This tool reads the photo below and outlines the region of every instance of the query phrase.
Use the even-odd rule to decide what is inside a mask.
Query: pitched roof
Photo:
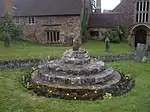
[[[103,13],[97,14],[99,13],[92,13],[94,14],[90,14],[88,25],[89,28],[110,28],[117,27],[119,24],[120,26],[121,20],[120,21],[122,14],[120,13]]]
[[[56,15],[74,15],[79,14],[81,13],[82,5],[82,0],[12,0],[13,8],[14,6],[13,14],[16,16],[39,16]],[[0,16],[2,16],[4,12],[4,0],[0,0]]]

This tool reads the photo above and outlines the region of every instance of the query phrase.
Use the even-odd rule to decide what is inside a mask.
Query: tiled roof
[[[94,14],[90,14],[88,25],[89,28],[109,28],[118,27],[116,26],[120,25],[121,20],[119,19],[121,19],[121,15],[123,14],[119,13],[103,13],[97,14],[99,13],[92,13]]]
[[[16,16],[39,16],[56,15],[73,15],[80,14],[81,12],[82,4],[82,0],[12,0],[12,2],[14,9],[13,14]],[[4,0],[0,0],[0,16],[2,16],[4,12]]]

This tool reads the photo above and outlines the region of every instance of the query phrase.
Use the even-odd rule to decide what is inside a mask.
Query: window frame
[[[60,31],[58,30],[48,30],[44,31],[46,32],[46,41],[49,43],[59,43],[60,41]]]
[[[21,18],[19,17],[15,17],[14,19],[14,23],[17,24],[21,24]]]
[[[36,21],[35,17],[28,17],[28,23],[29,25],[33,25],[37,22]]]
[[[135,7],[136,5],[135,10],[135,23],[148,23],[150,20],[149,21],[150,16],[150,12],[149,14],[150,10],[150,0],[146,0],[142,1],[143,0],[138,0],[137,2],[136,0]]]

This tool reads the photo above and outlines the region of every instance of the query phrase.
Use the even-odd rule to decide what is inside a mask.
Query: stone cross
[[[79,37],[74,38],[73,41],[73,46],[72,47],[73,51],[78,51],[81,46],[81,42],[82,44],[81,39],[82,39],[80,35]]]
[[[110,41],[108,37],[105,39],[105,48],[108,53],[110,47],[109,43]]]

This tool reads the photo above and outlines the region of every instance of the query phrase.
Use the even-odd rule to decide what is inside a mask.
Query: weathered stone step
[[[41,66],[38,68],[40,73],[43,74],[47,73],[50,74],[48,73],[55,74],[60,74],[62,76],[70,75],[71,76],[90,76],[92,74],[96,74],[101,72],[105,70],[106,66],[106,64],[105,63],[100,61],[96,62],[97,61],[92,61],[88,64],[82,65],[76,65],[76,66],[71,64],[67,64],[61,63],[61,61],[60,60],[53,62],[53,61],[48,63],[46,66]]]
[[[116,71],[114,69],[110,68],[106,70],[104,70],[104,71],[97,74],[92,74],[89,76],[79,76],[67,75],[63,75],[63,76],[59,74],[45,74],[41,73],[40,75],[38,72],[38,77],[40,77],[43,81],[47,81],[52,84],[59,83],[63,85],[93,85],[102,84],[102,85],[109,80],[115,75]]]
[[[82,85],[84,84],[80,85],[64,85],[58,82],[59,83],[52,84],[45,80],[44,82],[39,76],[38,78],[36,74],[33,75],[32,73],[32,82],[43,85],[46,85],[52,87],[56,88],[54,87],[65,89],[67,88],[72,89],[95,89],[97,90],[101,89],[106,90],[112,87],[113,86],[118,84],[121,79],[121,78],[120,74],[116,71],[114,71],[114,76],[104,84],[100,84],[92,85],[93,84],[89,85]]]

